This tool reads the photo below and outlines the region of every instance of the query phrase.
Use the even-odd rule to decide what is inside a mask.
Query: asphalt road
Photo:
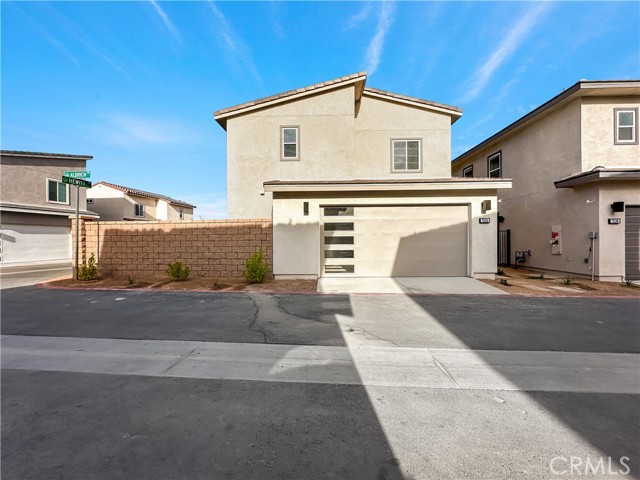
[[[553,474],[549,465],[555,458],[609,459],[618,470],[620,457],[628,457],[633,479],[640,475],[640,396],[631,394],[554,391],[512,391],[373,386],[364,381],[357,385],[200,378],[172,378],[118,373],[110,374],[2,369],[2,479],[126,479],[264,479],[573,478]],[[65,291],[28,287],[2,291],[2,335],[173,340],[299,345],[333,345],[350,349],[368,346],[448,348],[484,350],[637,353],[640,348],[640,304],[634,299],[529,298],[283,295],[162,292]],[[508,369],[501,372],[516,388],[522,379]],[[560,459],[557,469],[569,466]]]

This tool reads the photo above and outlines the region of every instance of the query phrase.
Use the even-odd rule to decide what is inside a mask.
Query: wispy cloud
[[[373,75],[377,71],[384,48],[385,39],[388,31],[392,24],[395,11],[395,4],[389,1],[385,1],[381,6],[375,34],[368,46],[366,53],[366,69],[369,75]]]
[[[180,35],[178,31],[166,13],[155,0],[149,0],[152,5],[155,9],[158,14],[161,18],[167,29],[177,42],[181,43],[181,39]]]
[[[177,195],[177,198],[193,204],[197,207],[194,212],[194,219],[222,219],[227,218],[227,204],[226,197],[223,195],[215,193],[196,194],[190,193],[182,196]]]
[[[209,0],[207,3],[210,9],[217,21],[218,25],[217,31],[222,41],[226,48],[226,52],[228,57],[231,61],[240,65],[245,69],[249,71],[254,78],[260,83],[261,79],[257,69],[253,61],[250,48],[246,44],[242,38],[233,28],[221,10],[217,7],[213,1]]]
[[[371,12],[371,3],[365,3],[359,11],[347,19],[342,29],[345,30],[349,30],[353,29],[357,27],[367,20]]]
[[[532,31],[550,7],[550,3],[546,2],[541,2],[536,4],[525,13],[510,29],[494,51],[479,67],[472,76],[466,93],[459,102],[463,103],[474,99],[481,93],[496,71],[506,60],[516,52],[529,33]]]

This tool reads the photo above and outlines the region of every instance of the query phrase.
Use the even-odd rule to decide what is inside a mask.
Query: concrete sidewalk
[[[11,369],[206,379],[217,379],[421,388],[611,393],[640,393],[640,378],[637,373],[640,365],[640,354],[632,354],[520,351],[491,351],[435,348],[416,348],[369,346],[340,347],[180,341],[102,339],[88,338],[21,336],[2,336],[2,369]]]
[[[404,294],[448,294],[471,295],[508,295],[508,293],[484,283],[476,279],[467,277],[384,277],[350,278],[319,278],[318,283],[318,293],[370,293],[391,294],[395,293]]]

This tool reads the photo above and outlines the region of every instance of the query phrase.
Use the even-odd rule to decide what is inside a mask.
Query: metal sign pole
[[[75,265],[73,277],[76,281],[78,280],[79,260],[79,190],[80,186],[76,185],[76,200],[75,217],[76,221],[75,230],[76,230],[75,235]]]

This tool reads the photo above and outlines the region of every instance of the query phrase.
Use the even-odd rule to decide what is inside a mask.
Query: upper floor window
[[[500,178],[502,173],[501,170],[501,152],[498,152],[489,156],[487,160],[488,174],[488,178]]]
[[[470,178],[474,177],[473,176],[473,165],[469,165],[463,169],[463,177]]]
[[[184,220],[184,210],[185,209],[181,208],[179,210],[179,218],[180,220]]]
[[[638,144],[638,108],[620,108],[618,109],[614,109],[615,113],[615,144]]]
[[[299,160],[299,127],[281,127],[282,157],[283,160]]]
[[[140,204],[135,204],[135,206],[134,215],[137,217],[144,217],[145,213],[144,212],[144,205]]]
[[[68,185],[56,180],[47,179],[47,200],[48,202],[68,204]]]
[[[409,140],[392,140],[392,172],[398,172],[421,171],[421,141],[418,139],[413,139]]]

